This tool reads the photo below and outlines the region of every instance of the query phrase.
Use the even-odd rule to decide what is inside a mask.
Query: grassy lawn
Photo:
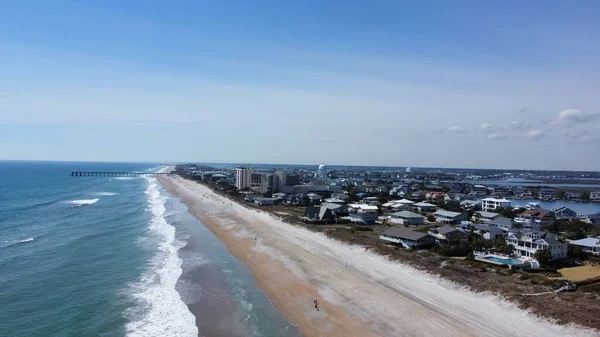
[[[561,269],[557,270],[562,274],[564,278],[570,281],[577,282],[598,277],[600,277],[600,266],[589,266],[584,266],[574,267]]]

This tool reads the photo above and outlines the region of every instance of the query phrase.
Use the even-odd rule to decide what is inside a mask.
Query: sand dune
[[[208,187],[179,178],[165,178],[164,185],[173,193],[182,197],[192,210],[228,247],[230,251],[249,266],[262,289],[269,295],[284,314],[298,325],[305,336],[550,336],[597,336],[598,332],[571,326],[560,326],[534,316],[492,295],[475,293],[411,267],[387,260],[360,247],[353,247],[299,227],[286,224],[266,213],[246,208],[212,192]],[[311,305],[313,296],[322,301],[322,311],[316,312]]]

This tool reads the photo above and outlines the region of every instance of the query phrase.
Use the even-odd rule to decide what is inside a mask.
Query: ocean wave
[[[120,193],[114,192],[93,192],[89,194],[91,195],[98,196],[113,196],[120,195]]]
[[[124,314],[129,321],[126,325],[127,335],[132,337],[143,336],[147,337],[160,336],[198,336],[198,330],[195,323],[195,318],[189,310],[176,289],[177,282],[182,273],[182,261],[178,254],[178,250],[184,245],[175,238],[175,228],[164,219],[165,207],[164,203],[166,199],[161,194],[155,178],[146,178],[148,181],[147,194],[151,212],[153,216],[149,225],[149,230],[159,241],[157,251],[151,260],[149,267],[143,274],[139,282],[130,286],[137,304],[134,308],[128,310]]]
[[[36,239],[34,237],[31,237],[27,238],[19,240],[6,240],[5,239],[4,244],[0,244],[0,248],[5,248],[18,245],[21,244],[30,243],[28,242],[32,242]]]
[[[71,200],[66,203],[76,206],[80,206],[91,205],[96,203],[101,199],[97,198],[93,198],[95,199],[90,199],[72,200]]]
[[[31,242],[35,240],[35,238],[31,237],[30,238],[22,239],[24,240],[19,240],[19,243],[24,243]]]
[[[112,177],[114,178],[110,178],[110,180],[131,180],[140,179],[140,177]]]

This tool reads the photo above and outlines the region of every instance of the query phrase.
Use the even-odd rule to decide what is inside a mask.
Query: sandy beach
[[[574,336],[596,336],[597,332],[573,326],[560,326],[527,313],[513,305],[491,295],[471,292],[452,283],[401,264],[389,261],[360,247],[353,247],[330,239],[321,234],[285,223],[264,212],[248,209],[211,191],[208,187],[178,177],[174,178],[161,178],[161,183],[172,194],[181,198],[194,214],[227,246],[229,251],[248,266],[260,287],[271,299],[282,313],[297,326],[304,336]],[[320,311],[316,311],[312,305],[313,297],[320,301]]]

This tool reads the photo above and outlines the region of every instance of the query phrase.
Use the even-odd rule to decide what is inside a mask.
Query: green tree
[[[588,192],[583,192],[585,193],[581,193],[581,199],[584,201],[589,201],[590,199],[590,193]]]
[[[568,252],[567,256],[574,259],[581,260],[586,260],[588,259],[588,255],[584,252],[582,248],[576,245],[568,245]]]
[[[564,199],[565,193],[564,191],[559,191],[555,194],[557,195],[557,199]]]
[[[542,249],[537,251],[534,253],[534,258],[536,258],[541,264],[549,262],[552,258],[552,256],[550,250],[546,249]]]
[[[435,216],[433,215],[429,215],[427,218],[428,221],[431,222],[435,222],[436,220]]]
[[[263,192],[263,197],[270,198],[272,197],[272,189],[269,188],[264,194]]]

